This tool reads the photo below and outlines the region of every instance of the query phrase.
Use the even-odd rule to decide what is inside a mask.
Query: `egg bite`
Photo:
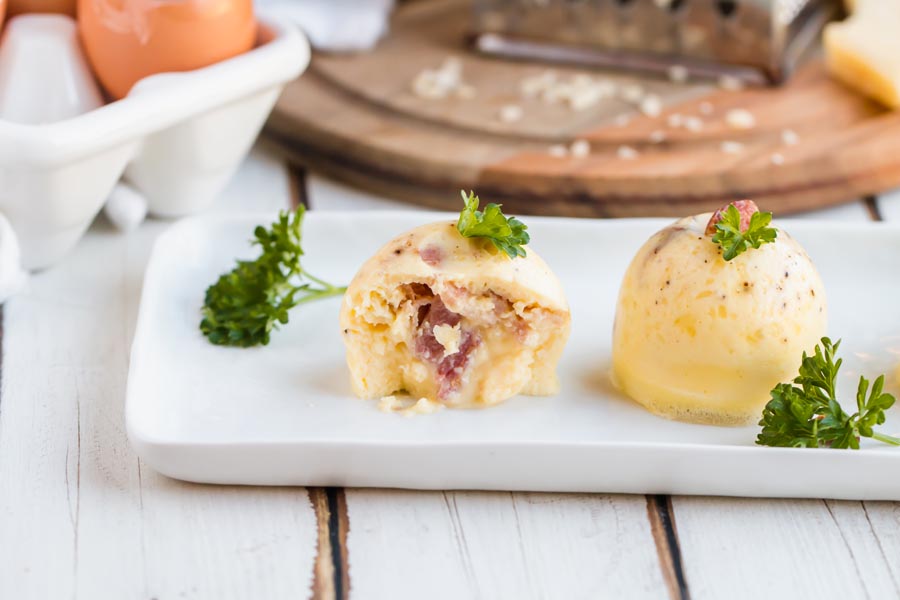
[[[788,233],[778,228],[776,241],[746,251],[729,261],[724,260],[720,246],[712,241],[721,211],[681,219],[652,236],[639,250],[627,270],[619,294],[613,334],[613,381],[623,392],[655,414],[676,420],[721,425],[739,425],[757,422],[773,387],[796,377],[801,353],[812,351],[827,329],[827,306],[824,285],[807,253]],[[751,215],[759,209],[750,201],[737,202],[745,231]]]
[[[561,284],[545,262],[529,247],[526,256],[512,259],[483,238],[464,238],[455,224],[447,221],[420,226],[391,240],[361,267],[345,294],[339,318],[354,393],[364,399],[377,399],[401,392],[452,407],[488,407],[516,395],[553,395],[559,390],[556,366],[569,335],[570,313]]]

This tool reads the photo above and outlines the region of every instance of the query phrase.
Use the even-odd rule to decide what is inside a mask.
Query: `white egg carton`
[[[285,84],[303,72],[309,63],[310,49],[305,37],[286,19],[261,14],[258,42],[252,51],[196,71],[156,74],[139,81],[126,98],[64,120],[36,125],[0,121],[0,214],[9,221],[17,236],[25,269],[41,269],[56,263],[75,246],[122,177],[146,197],[150,214],[172,218],[196,213],[208,207],[231,177],[253,143]]]

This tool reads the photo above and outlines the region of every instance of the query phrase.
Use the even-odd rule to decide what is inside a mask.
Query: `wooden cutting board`
[[[547,65],[487,58],[467,51],[464,38],[470,24],[470,5],[464,0],[427,0],[403,5],[394,15],[391,33],[374,52],[354,56],[316,55],[307,74],[287,87],[266,127],[267,134],[303,165],[365,189],[442,209],[458,210],[460,189],[473,189],[486,201],[502,202],[511,213],[581,216],[681,215],[709,210],[735,198],[753,198],[765,208],[783,214],[832,205],[900,186],[900,114],[886,111],[828,78],[820,59],[812,57],[783,88],[728,91],[710,84],[692,85],[573,67],[553,67],[562,78],[585,72],[610,79],[618,85],[637,83],[663,100],[664,108],[660,117],[647,117],[623,100],[612,98],[583,111],[520,96],[520,81],[546,70]],[[450,55],[463,60],[463,80],[476,88],[474,98],[423,99],[412,92],[411,82],[423,69],[435,68]],[[590,141],[591,152],[587,157],[552,156],[549,147],[581,139]],[[740,107],[756,115],[756,127],[739,131],[728,125],[725,114]],[[668,127],[669,115],[700,116],[703,128],[699,131]],[[497,118],[502,105],[520,105],[525,117],[513,124]],[[722,142],[738,142],[744,149],[736,154],[723,152]],[[640,153],[629,161],[618,156],[622,145]],[[800,141],[786,146],[783,133],[790,128]],[[651,143],[655,131],[665,131],[665,142]],[[701,103],[713,104],[712,114],[701,114]],[[623,127],[621,114],[632,117]]]

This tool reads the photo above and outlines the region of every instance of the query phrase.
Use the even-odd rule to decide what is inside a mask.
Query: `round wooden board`
[[[502,202],[510,213],[580,216],[626,216],[679,215],[709,210],[735,198],[753,198],[765,208],[783,214],[832,205],[900,186],[900,115],[886,111],[828,78],[820,59],[811,58],[783,88],[727,91],[708,85],[685,85],[612,73],[602,75],[620,83],[635,82],[663,98],[664,110],[658,118],[645,117],[626,102],[614,98],[581,112],[520,97],[519,81],[547,69],[546,65],[499,60],[472,54],[464,45],[471,10],[465,0],[424,0],[403,5],[394,16],[391,35],[372,53],[352,56],[316,55],[309,72],[286,88],[265,129],[299,163],[360,187],[442,209],[458,210],[460,189],[473,189],[486,201]],[[421,99],[411,92],[411,82],[422,69],[437,67],[449,55],[463,60],[463,79],[478,90],[474,98]],[[702,116],[703,128],[697,132],[667,126],[669,114],[701,116],[700,103],[711,102],[715,112]],[[547,151],[552,144],[568,144],[577,139],[589,140],[592,149],[589,157],[554,157]],[[746,108],[757,117],[754,129],[737,131],[725,124],[725,114],[733,108]],[[497,118],[501,106],[512,103],[522,106],[525,117],[510,125]],[[618,150],[623,144],[640,151],[636,160],[619,159]],[[740,142],[744,150],[736,155],[722,152],[722,141]],[[787,128],[799,134],[799,144],[786,146],[782,135]],[[554,67],[561,76],[586,71],[577,67]],[[666,131],[666,142],[650,143],[652,132]],[[617,125],[618,115],[633,115],[626,126]],[[784,158],[780,167],[772,164],[775,153]]]

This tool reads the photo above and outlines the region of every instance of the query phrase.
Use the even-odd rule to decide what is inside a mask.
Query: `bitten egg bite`
[[[570,313],[560,282],[542,259],[529,247],[527,256],[511,259],[484,238],[463,238],[454,223],[440,222],[421,226],[391,240],[360,268],[344,296],[340,320],[354,392],[360,397],[373,400],[401,392],[454,407],[482,407],[496,404],[517,394],[552,395],[560,390],[555,368],[569,335]]]
[[[728,425],[749,424],[758,421],[774,385],[794,379],[802,352],[810,352],[826,333],[827,315],[825,288],[808,254],[788,233],[778,229],[776,240],[726,262],[708,227],[712,214],[703,214],[679,220],[652,236],[637,253],[625,274],[618,301],[613,338],[613,380],[622,391],[655,414],[683,421]]]

